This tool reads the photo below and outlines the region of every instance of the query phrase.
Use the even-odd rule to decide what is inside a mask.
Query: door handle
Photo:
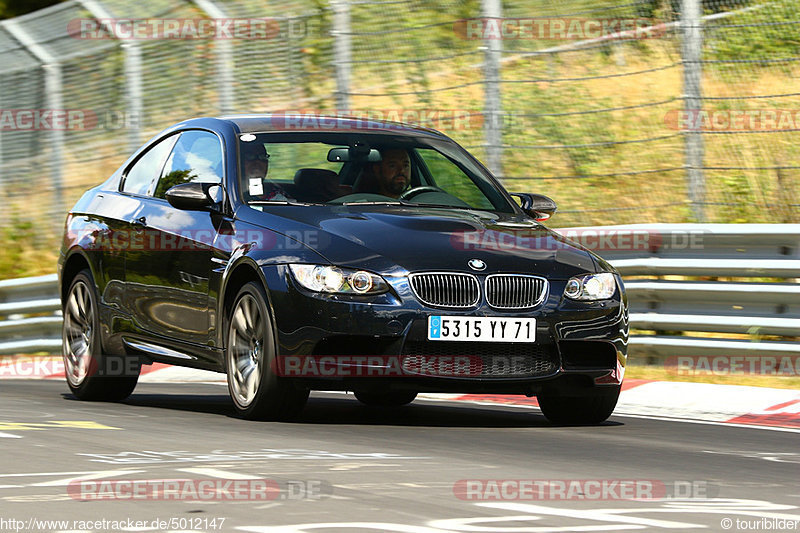
[[[132,225],[137,231],[141,231],[145,229],[146,227],[146,223],[147,221],[145,216],[142,216],[132,221]]]

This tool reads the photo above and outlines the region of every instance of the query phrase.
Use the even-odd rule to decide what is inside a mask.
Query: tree
[[[0,19],[12,18],[63,2],[63,0],[0,0]]]

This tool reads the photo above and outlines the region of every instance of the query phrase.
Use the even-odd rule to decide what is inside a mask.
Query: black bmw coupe
[[[347,390],[368,406],[396,406],[411,403],[419,392],[483,393],[536,396],[544,416],[556,424],[590,424],[605,421],[615,408],[624,374],[628,335],[628,311],[622,281],[610,263],[540,224],[557,210],[551,199],[535,194],[509,194],[483,165],[448,137],[431,129],[366,119],[284,114],[192,119],[165,129],[137,151],[104,183],[86,192],[68,214],[58,268],[64,319],[63,350],[69,388],[78,399],[118,401],[133,393],[142,366],[157,362],[225,372],[236,413],[247,419],[289,419],[302,411],[311,390]]]

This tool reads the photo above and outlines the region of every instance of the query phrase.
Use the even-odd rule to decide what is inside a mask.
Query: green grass
[[[712,375],[701,373],[694,375],[679,374],[675,369],[669,369],[663,366],[630,364],[626,368],[624,379],[643,379],[663,381],[688,382],[763,387],[800,390],[800,376],[770,376],[748,375],[743,376],[735,375]]]

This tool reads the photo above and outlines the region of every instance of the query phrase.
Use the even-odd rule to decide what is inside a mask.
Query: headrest
[[[339,175],[335,172],[327,169],[309,168],[301,168],[295,173],[293,181],[299,188],[320,188],[331,187],[337,185],[339,180]]]

